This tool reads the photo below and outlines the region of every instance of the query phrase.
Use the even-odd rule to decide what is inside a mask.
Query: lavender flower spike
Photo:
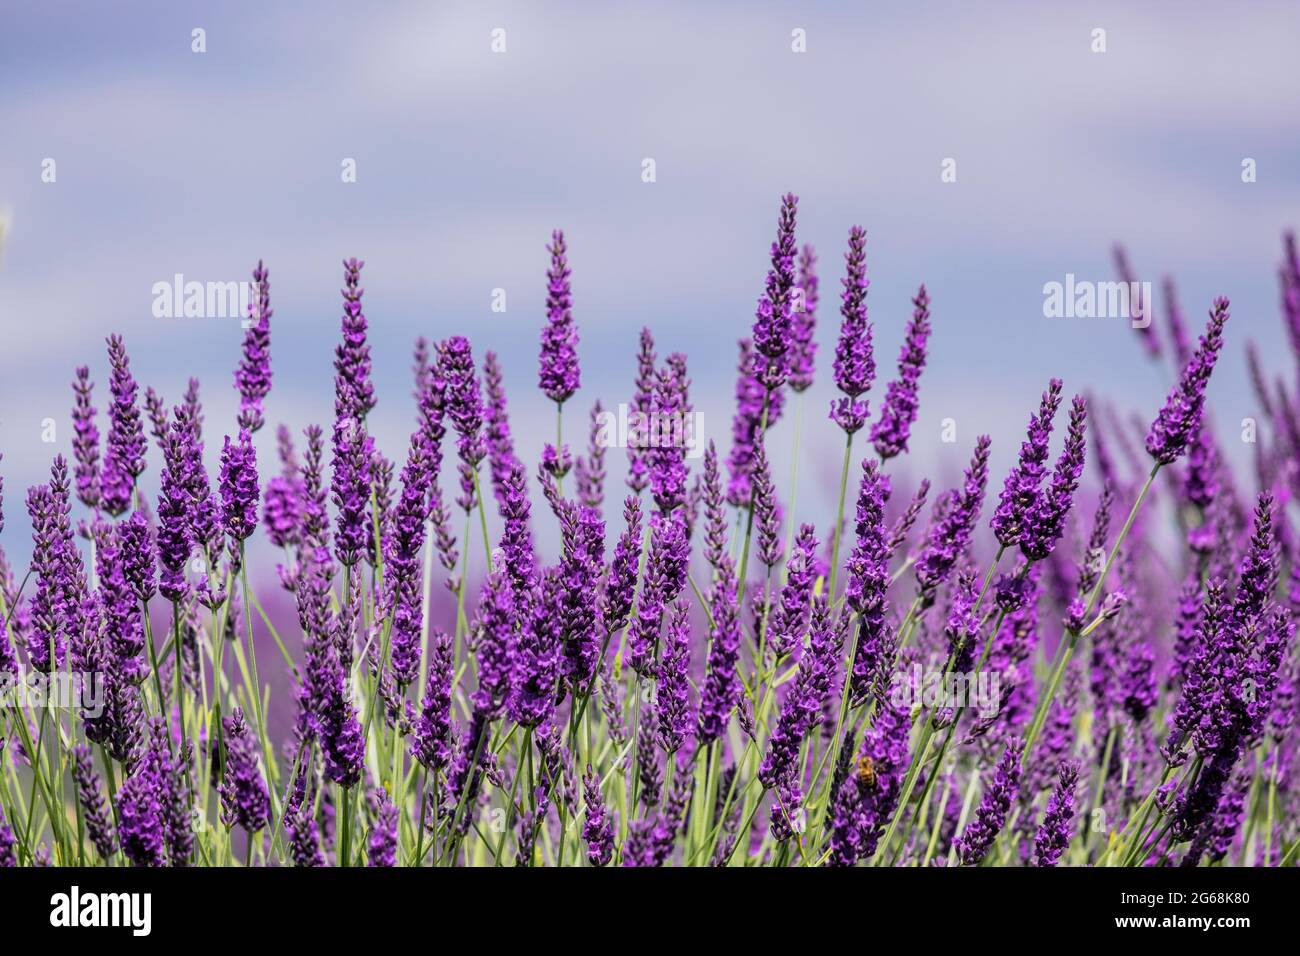
[[[1027,520],[1037,505],[1041,486],[1045,476],[1053,421],[1061,400],[1062,384],[1061,379],[1053,378],[1042,396],[1039,410],[1030,417],[1026,441],[1022,443],[1018,460],[1006,477],[998,506],[991,521],[991,526],[1000,545],[1010,548],[1020,542]]]
[[[1061,765],[1058,782],[1049,800],[1045,814],[1034,841],[1034,866],[1049,867],[1056,865],[1072,837],[1075,806],[1075,794],[1079,773],[1079,763],[1067,760]]]
[[[116,849],[116,835],[112,816],[103,795],[101,780],[94,769],[93,758],[89,747],[79,744],[73,751],[72,775],[76,785],[87,835],[101,858],[106,861],[112,856]]]
[[[228,829],[239,824],[250,836],[267,826],[270,810],[269,796],[258,763],[258,747],[245,722],[242,710],[236,707],[230,718],[224,719],[225,768],[222,782],[219,788],[222,822]]]
[[[817,577],[816,558],[818,545],[813,525],[803,524],[796,537],[786,564],[786,582],[782,588],[777,606],[773,609],[768,624],[767,641],[778,659],[791,655],[800,646],[809,621],[813,588]]]
[[[1185,367],[1176,386],[1171,390],[1163,407],[1152,424],[1146,439],[1146,449],[1159,465],[1170,464],[1182,455],[1191,439],[1199,430],[1203,414],[1206,388],[1222,344],[1223,328],[1229,316],[1229,301],[1225,298],[1217,298],[1214,303],[1205,333],[1201,336],[1198,347]]]
[[[1005,823],[1008,810],[1018,794],[1021,770],[1021,745],[1016,743],[1007,746],[996,768],[993,780],[983,795],[975,816],[954,844],[960,862],[964,865],[976,865],[984,858]]]
[[[416,680],[421,656],[421,635],[426,615],[421,588],[420,556],[426,535],[425,521],[428,509],[429,461],[422,432],[417,430],[413,435],[402,475],[403,486],[399,502],[389,521],[384,548],[385,565],[391,605],[391,664],[393,675],[400,687],[404,688]]]
[[[439,366],[446,384],[445,411],[458,433],[458,452],[461,463],[461,495],[458,502],[466,512],[471,510],[475,502],[474,479],[479,464],[487,454],[487,445],[482,434],[483,416],[482,394],[469,341],[462,336],[453,336],[439,345]]]
[[[672,754],[680,749],[691,730],[693,721],[690,709],[690,682],[689,678],[690,642],[689,606],[683,601],[678,601],[673,607],[667,630],[663,655],[660,665],[655,709],[658,720],[658,743],[665,752]]]
[[[718,570],[710,598],[711,618],[713,622],[710,639],[705,682],[701,692],[698,741],[701,746],[711,742],[723,734],[743,690],[737,667],[742,636],[738,617],[736,576],[729,558],[724,558],[724,563]]]
[[[6,823],[4,813],[0,808],[0,869],[16,868],[18,864],[15,849],[17,842],[14,832]]]
[[[386,790],[379,790],[379,805],[370,832],[368,842],[368,857],[370,867],[392,867],[396,866],[397,832],[399,820],[399,812]]]
[[[248,430],[241,429],[237,444],[232,444],[227,435],[221,458],[220,490],[222,501],[222,519],[225,530],[233,542],[243,542],[255,532],[258,522],[258,507],[260,494],[255,453]]]
[[[872,327],[868,320],[866,298],[869,282],[866,278],[865,231],[858,225],[850,230],[848,251],[845,255],[846,274],[842,281],[841,308],[842,321],[834,359],[834,375],[837,387],[846,397],[832,401],[830,417],[848,434],[853,434],[865,424],[868,412],[867,403],[858,401],[858,397],[869,390],[876,374],[872,338]]]
[[[112,403],[109,409],[110,423],[101,475],[101,502],[104,510],[114,517],[124,514],[130,507],[135,480],[145,469],[144,455],[147,447],[139,409],[136,404],[138,388],[129,368],[129,360],[121,337],[114,335],[107,340],[111,367],[110,384]]]
[[[1043,560],[1052,552],[1064,531],[1066,519],[1085,464],[1087,405],[1082,396],[1074,396],[1064,449],[1057,462],[1051,481],[1027,517],[1020,541],[1022,551],[1029,560]]]
[[[551,263],[547,273],[547,324],[542,332],[539,362],[539,387],[553,401],[561,405],[580,388],[580,373],[576,350],[578,336],[572,313],[572,298],[569,279],[571,272],[567,263],[567,254],[563,231],[557,230],[552,233],[552,244],[547,248],[551,255]]]
[[[627,450],[629,464],[627,482],[629,488],[638,496],[648,485],[647,449],[648,445],[648,427],[655,376],[655,366],[656,356],[652,334],[648,328],[641,328],[637,361],[638,370],[633,398],[629,408],[629,423],[636,421],[636,429],[630,429]]]
[[[911,425],[915,422],[917,416],[919,379],[925,365],[927,343],[931,328],[929,320],[929,298],[923,284],[913,300],[914,310],[900,354],[898,365],[898,379],[887,385],[882,416],[872,428],[870,435],[878,455],[885,460],[907,451]]]
[[[452,660],[452,639],[440,629],[433,635],[426,686],[421,712],[416,725],[415,741],[412,747],[412,755],[427,769],[433,771],[445,770],[449,764],[453,753],[453,739],[451,722],[453,669]]]
[[[235,373],[235,386],[240,395],[240,409],[238,422],[241,429],[256,432],[265,424],[262,402],[270,391],[272,376],[270,365],[270,318],[273,312],[270,306],[269,273],[260,260],[252,274],[257,297],[249,306],[249,318],[244,340],[242,359]]]
[[[795,280],[794,264],[797,197],[792,194],[783,195],[776,239],[771,246],[771,263],[764,296],[759,300],[753,331],[753,344],[759,356],[755,368],[757,379],[769,393],[784,385],[789,369],[789,352],[792,344],[791,293]]]
[[[916,565],[916,576],[919,592],[931,594],[944,581],[965,552],[982,508],[988,475],[988,464],[991,442],[988,436],[979,436],[970,466],[966,469],[963,489],[959,492],[951,491],[947,500],[941,499],[945,506],[928,532],[927,539]]]
[[[601,867],[607,866],[612,860],[614,848],[613,822],[605,805],[601,791],[599,776],[588,766],[584,779],[584,794],[586,813],[583,828],[583,838],[587,845],[587,857],[592,866]]]
[[[170,601],[182,601],[188,593],[189,584],[185,576],[193,542],[191,527],[191,502],[186,477],[186,462],[190,453],[188,444],[192,437],[186,426],[188,419],[178,414],[172,423],[165,464],[161,474],[157,514],[158,524],[156,539],[158,561],[160,569],[159,593]]]
[[[133,775],[128,778],[117,793],[116,801],[119,843],[123,854],[137,867],[160,867],[166,865],[166,857],[164,809],[162,802],[163,783],[152,761],[143,759]]]
[[[846,589],[846,603],[858,616],[858,641],[851,667],[851,697],[855,706],[866,700],[876,684],[891,636],[886,619],[889,572],[884,511],[883,481],[876,461],[867,458],[863,463],[863,471],[856,511],[856,543],[847,565],[848,583]]]
[[[335,406],[336,418],[363,421],[376,404],[370,375],[371,371],[370,347],[367,341],[368,324],[362,309],[362,298],[364,291],[360,286],[360,273],[365,263],[355,259],[344,260],[345,282],[343,291],[344,310],[341,322],[341,340],[335,351]]]
[[[76,379],[73,383],[75,403],[71,416],[74,430],[73,447],[75,465],[76,493],[79,500],[90,509],[97,508],[100,502],[99,433],[95,423],[96,408],[91,404],[93,383],[89,379],[89,370],[85,365],[76,369]]]
[[[814,363],[817,346],[814,337],[819,296],[819,281],[816,272],[816,256],[812,246],[804,244],[798,260],[798,277],[796,281],[796,294],[798,298],[792,309],[792,315],[789,383],[792,390],[799,394],[813,385]]]

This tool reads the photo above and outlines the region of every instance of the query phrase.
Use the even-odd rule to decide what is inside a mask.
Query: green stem
[[[1079,639],[1079,634],[1067,631],[1066,638],[1068,642],[1048,685],[1047,693],[1041,698],[1025,740],[1022,762],[1026,764],[1062,681],[1066,669]],[[1135,501],[1102,570],[1087,600],[1081,619],[1087,619],[1096,604],[1110,570],[1135,520],[1137,514],[1161,467],[1158,461],[1153,467]]]
[[[851,431],[847,436],[843,458],[835,523],[832,529],[832,556],[829,585],[827,591],[827,599],[834,600],[838,575],[839,561],[848,479],[854,435]]]

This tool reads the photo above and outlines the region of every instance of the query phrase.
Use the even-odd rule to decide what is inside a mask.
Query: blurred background
[[[879,377],[870,397],[874,418],[920,282],[930,289],[934,330],[910,456],[890,467],[903,476],[955,480],[979,432],[993,435],[995,489],[1045,383],[1054,374],[1150,421],[1173,374],[1149,360],[1124,319],[1045,319],[1045,282],[1114,279],[1111,245],[1122,240],[1141,279],[1174,275],[1189,324],[1199,330],[1213,295],[1233,300],[1225,357],[1210,389],[1214,414],[1235,455],[1239,419],[1254,412],[1242,350],[1256,339],[1272,374],[1294,375],[1276,304],[1282,231],[1300,222],[1300,8],[1292,3],[1111,3],[1080,10],[1034,4],[663,3],[222,3],[41,3],[0,12],[0,319],[0,446],[8,516],[2,544],[21,567],[30,548],[22,490],[45,477],[53,453],[69,453],[72,369],[89,363],[101,411],[108,395],[104,336],[123,333],[137,377],[176,403],[190,374],[202,379],[210,466],[235,418],[233,375],[243,333],[238,319],[153,317],[154,282],[245,280],[260,257],[271,271],[274,381],[258,457],[273,462],[275,424],[328,423],[343,257],[361,257],[379,402],[371,424],[386,454],[399,460],[414,420],[410,366],[413,339],[463,333],[502,356],[518,453],[533,463],[553,431],[553,408],[535,385],[550,230],[566,230],[581,343],[582,389],[566,409],[568,437],[581,442],[590,403],[629,400],[639,328],[651,326],[661,353],[686,352],[706,436],[729,448],[737,338],[749,332],[783,191],[800,195],[798,240],[816,246],[822,280],[817,384],[805,397],[799,516],[823,524],[835,500],[842,439],[826,417],[843,250],[850,225],[865,226]],[[793,414],[771,434],[779,487],[786,488]],[[611,452],[608,500],[617,502],[625,460]],[[493,289],[506,289],[507,312],[491,311]],[[957,442],[940,441],[943,419],[955,419]],[[957,182],[941,182],[941,162],[956,160]],[[1256,160],[1257,182],[1242,183],[1243,159]],[[642,182],[644,159],[655,160],[655,182]],[[56,442],[42,442],[46,418],[56,423]],[[341,181],[347,159],[355,161],[356,183]],[[1105,53],[1093,52],[1096,28],[1105,30]]]

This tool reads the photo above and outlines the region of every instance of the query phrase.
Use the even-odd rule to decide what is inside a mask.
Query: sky
[[[463,334],[501,356],[519,454],[534,463],[553,431],[553,407],[536,388],[550,230],[563,228],[569,247],[583,386],[566,411],[566,435],[581,442],[587,408],[630,399],[639,329],[651,327],[661,353],[686,352],[706,436],[728,448],[737,339],[749,333],[783,192],[799,195],[798,239],[817,248],[822,282],[817,383],[804,397],[799,510],[822,522],[834,499],[842,441],[826,417],[843,251],[851,225],[865,226],[879,378],[869,397],[876,414],[920,283],[930,291],[933,331],[911,451],[897,473],[954,481],[979,433],[993,435],[995,475],[1011,461],[1038,396],[1052,376],[1149,421],[1174,373],[1148,360],[1124,319],[1045,318],[1043,284],[1066,279],[1112,280],[1111,246],[1123,241],[1141,278],[1175,277],[1188,322],[1200,327],[1214,295],[1233,300],[1224,358],[1210,390],[1216,419],[1229,435],[1254,408],[1242,353],[1248,339],[1259,343],[1269,373],[1294,380],[1276,303],[1282,233],[1300,223],[1300,7],[1293,3],[996,4],[630,3],[68,3],[0,4],[0,312],[0,445],[7,517],[3,546],[24,554],[23,488],[45,479],[52,454],[70,451],[71,377],[87,363],[106,407],[106,335],[124,335],[136,376],[175,403],[191,374],[202,380],[211,463],[237,408],[231,376],[244,334],[237,318],[155,318],[155,282],[244,280],[260,258],[270,270],[273,302],[271,423],[301,427],[330,417],[343,258],[361,258],[379,404],[371,426],[388,455],[399,458],[414,421],[409,358],[414,338]],[[794,457],[793,415],[771,433],[780,486]],[[257,436],[262,461],[273,458],[273,428]],[[610,485],[621,482],[623,460],[612,454]],[[491,310],[496,289],[506,290],[506,312]],[[1255,182],[1241,181],[1245,158],[1254,159]],[[944,419],[955,424],[956,442],[941,441]],[[940,177],[951,158],[957,181]]]

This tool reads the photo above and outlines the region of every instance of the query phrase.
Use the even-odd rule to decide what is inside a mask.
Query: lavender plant
[[[1143,332],[1150,361],[1177,363],[1168,400],[1144,426],[1146,461],[1121,416],[1052,378],[1032,412],[1018,456],[993,500],[990,438],[978,437],[959,485],[932,495],[929,478],[903,491],[931,335],[942,336],[944,307],[919,286],[892,380],[874,416],[866,400],[876,376],[863,228],[849,231],[835,345],[822,351],[837,393],[828,415],[844,445],[837,510],[814,521],[797,509],[798,450],[788,484],[768,453],[776,427],[803,433],[802,400],[818,374],[817,255],[796,241],[798,198],[783,196],[764,287],[741,353],[729,454],[709,442],[698,474],[682,447],[632,436],[625,499],[608,495],[602,403],[594,402],[585,453],[565,446],[561,414],[582,380],[565,234],[551,234],[537,385],[558,414],[555,441],[532,463],[515,447],[501,358],[458,333],[414,346],[414,427],[407,447],[384,454],[367,425],[377,401],[358,260],[346,259],[332,420],[276,429],[277,468],[253,444],[272,414],[270,274],[261,262],[235,377],[239,417],[219,426],[220,472],[208,474],[197,381],[174,408],[146,388],[143,404],[157,449],[155,499],[144,483],[151,455],[125,342],[109,337],[105,425],[99,419],[90,366],[73,369],[71,454],[23,496],[33,538],[31,568],[19,577],[0,559],[0,865],[146,866],[979,866],[1294,865],[1300,853],[1296,617],[1300,612],[1300,548],[1286,506],[1300,490],[1300,408],[1287,386],[1271,387],[1257,352],[1248,359],[1263,417],[1253,507],[1215,437],[1207,389],[1227,341],[1229,302],[1217,298],[1195,344],[1167,282],[1169,337]],[[648,328],[637,339],[629,410],[652,421],[691,414],[686,356],[659,356]],[[1281,274],[1283,319],[1300,361],[1300,265],[1289,236]],[[63,674],[77,678],[75,699],[42,708],[8,690]],[[1160,509],[1180,522],[1173,550],[1155,528]],[[855,434],[866,429],[867,456],[854,457]]]

